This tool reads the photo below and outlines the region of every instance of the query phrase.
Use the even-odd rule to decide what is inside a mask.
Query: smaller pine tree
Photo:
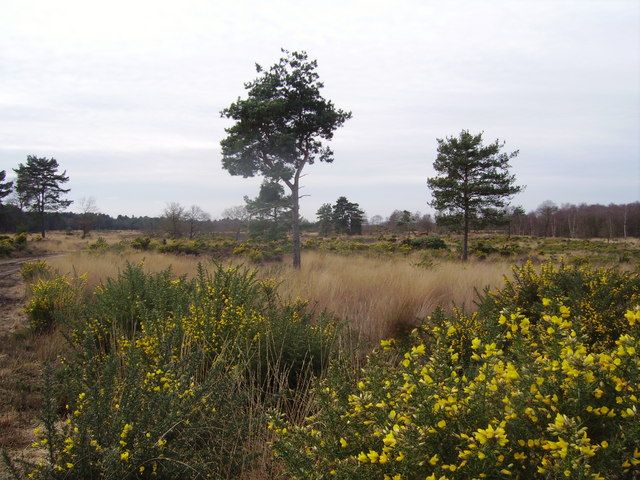
[[[468,237],[470,226],[490,219],[499,217],[506,207],[511,196],[521,191],[523,187],[515,185],[515,176],[509,173],[509,161],[517,156],[519,152],[501,153],[504,143],[497,140],[489,145],[483,145],[481,133],[474,135],[463,129],[458,136],[438,140],[438,154],[433,166],[437,175],[426,180],[433,196],[430,203],[438,212],[437,222],[452,224],[463,228],[463,237],[462,260],[468,260]]]

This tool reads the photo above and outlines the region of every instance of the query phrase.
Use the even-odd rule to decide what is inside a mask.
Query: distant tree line
[[[509,212],[508,223],[508,231],[516,235],[524,235],[544,237],[587,238],[615,238],[640,237],[640,202],[634,202],[626,204],[611,204],[607,205],[595,204],[564,204],[557,206],[553,201],[545,201],[536,210],[526,213],[521,209],[514,209]]]
[[[473,230],[496,232],[512,235],[541,237],[586,238],[620,238],[631,237],[640,238],[640,201],[626,204],[563,204],[559,206],[548,200],[534,210],[527,212],[521,207],[509,207],[504,214]],[[377,214],[369,219],[365,232],[370,233],[381,232],[427,234],[433,232],[443,233],[457,231],[455,227],[444,224],[437,225],[431,215],[418,212],[412,213],[406,210],[396,210],[388,217],[384,218]]]
[[[136,230],[150,234],[162,234],[174,237],[194,238],[201,234],[230,233],[240,240],[240,234],[267,240],[283,238],[290,234],[292,201],[278,182],[265,179],[256,198],[244,197],[244,204],[225,210],[221,219],[214,220],[198,206],[185,207],[176,202],[168,203],[161,216],[112,216],[99,212],[94,197],[84,198],[76,202],[79,213],[59,211],[70,205],[72,201],[62,198],[69,190],[60,187],[68,180],[65,172],[59,174],[57,160],[29,156],[26,163],[14,169],[17,179],[8,182],[6,171],[0,171],[0,231],[7,233],[25,231],[42,233],[46,230],[81,230],[85,236],[92,230]],[[488,215],[485,209],[481,218],[474,217],[473,231],[498,231],[510,235],[575,238],[611,238],[640,237],[640,201],[624,204],[557,204],[547,199],[534,210],[527,212],[521,207],[508,206],[496,214]],[[342,196],[333,204],[325,203],[317,210],[317,223],[309,222],[300,216],[299,223],[302,231],[316,231],[321,235],[347,234],[352,235],[389,233],[411,235],[419,235],[460,231],[460,225],[441,221],[443,217],[396,209],[386,219],[377,214],[368,219],[358,204]]]

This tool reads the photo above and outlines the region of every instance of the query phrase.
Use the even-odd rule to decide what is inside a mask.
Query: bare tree
[[[162,215],[163,222],[165,226],[165,230],[169,233],[171,237],[176,238],[180,237],[182,234],[182,228],[186,213],[184,208],[179,202],[170,202],[165,208]]]
[[[419,212],[415,212],[416,222],[416,227],[422,232],[429,234],[433,229],[435,225],[435,222],[430,214],[422,214]]]
[[[99,212],[97,207],[95,198],[91,196],[81,198],[78,202],[79,209],[81,214],[79,224],[82,231],[82,238],[86,238],[95,224],[96,217]]]
[[[374,226],[378,226],[382,224],[384,220],[382,216],[378,214],[372,216],[369,223]]]
[[[548,236],[549,228],[553,226],[554,221],[554,217],[558,210],[557,206],[554,202],[550,200],[546,200],[538,207],[537,212],[543,219],[544,227],[543,237]],[[553,228],[553,232],[555,235],[555,228]]]
[[[222,216],[227,219],[235,221],[236,225],[236,240],[239,240],[240,232],[243,227],[245,227],[251,216],[247,209],[244,205],[239,205],[228,208],[224,210]]]
[[[185,214],[185,217],[187,224],[189,232],[189,238],[192,239],[196,234],[201,223],[211,219],[211,215],[204,211],[197,205],[192,205],[189,209]]]

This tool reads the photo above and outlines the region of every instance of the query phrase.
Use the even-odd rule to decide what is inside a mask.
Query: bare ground
[[[54,360],[60,350],[60,336],[55,332],[49,334],[35,335],[29,331],[27,318],[23,311],[26,292],[26,286],[20,274],[20,266],[26,261],[35,259],[32,257],[0,261],[0,450],[6,449],[12,457],[26,453],[28,457],[32,457],[25,450],[34,439],[32,431],[37,424],[41,403],[41,383],[43,366],[47,361]],[[0,479],[2,476],[4,466],[0,460]]]

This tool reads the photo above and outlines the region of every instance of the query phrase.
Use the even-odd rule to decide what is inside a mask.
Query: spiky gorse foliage
[[[203,267],[194,281],[172,276],[170,271],[154,274],[145,273],[141,266],[129,266],[119,277],[99,286],[76,318],[70,318],[70,352],[55,376],[48,376],[42,426],[33,447],[46,451],[46,458],[27,471],[30,478],[51,479],[76,478],[233,478],[256,467],[266,432],[264,414],[267,407],[287,411],[299,405],[312,375],[321,372],[335,336],[335,325],[330,319],[314,321],[304,301],[284,302],[277,295],[274,280],[258,280],[250,270],[218,267],[210,275]]]
[[[447,319],[438,314],[413,332],[409,344],[384,339],[355,380],[348,375],[330,374],[317,388],[316,412],[301,424],[287,421],[282,415],[274,412],[269,427],[278,435],[273,447],[291,478],[394,479],[463,479],[486,478],[597,479],[636,478],[640,473],[640,429],[638,396],[640,388],[640,309],[631,309],[615,320],[600,316],[601,322],[614,323],[621,329],[611,342],[594,342],[590,325],[560,298],[541,297],[533,305],[541,316],[535,319],[526,317],[516,305],[489,318],[459,313]],[[548,267],[539,280],[545,282],[553,277]]]
[[[61,315],[68,312],[78,301],[78,297],[76,293],[86,281],[85,277],[54,276],[48,279],[46,267],[41,267],[36,264],[32,268],[26,267],[23,271],[23,275],[36,275],[35,281],[29,286],[30,298],[26,305],[24,310],[28,317],[30,329],[38,333],[51,330],[60,319]]]

